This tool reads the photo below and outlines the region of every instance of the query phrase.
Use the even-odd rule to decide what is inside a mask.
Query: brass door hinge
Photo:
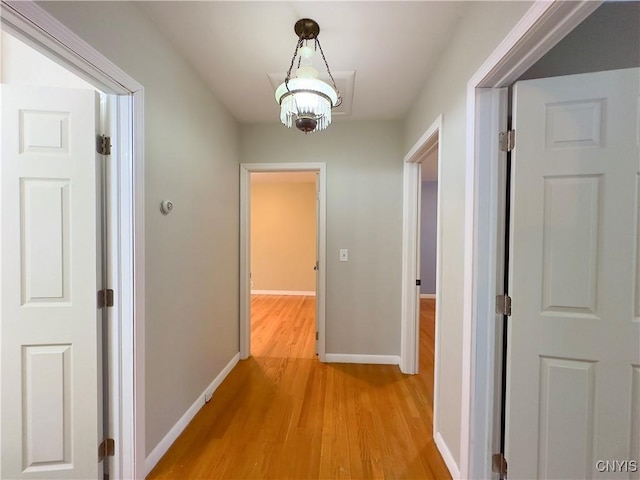
[[[114,456],[115,454],[115,443],[114,439],[110,438],[104,438],[100,444],[98,448],[99,461],[102,461],[105,457]]]
[[[114,307],[114,291],[111,289],[104,289],[97,292],[97,305],[99,309],[106,307]]]
[[[507,478],[507,461],[502,453],[492,455],[492,469],[493,473],[498,473],[500,476],[500,478]]]
[[[111,137],[103,135],[97,135],[96,147],[97,153],[107,156],[107,155],[111,155]]]

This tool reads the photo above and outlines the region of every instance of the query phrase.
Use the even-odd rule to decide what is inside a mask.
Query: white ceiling
[[[455,30],[460,17],[471,2],[439,1],[298,1],[294,2],[272,1],[148,1],[136,3],[164,32],[178,51],[183,54],[239,122],[246,123],[278,121],[279,113],[268,74],[279,74],[283,80],[291,60],[297,39],[292,27],[299,18],[307,17],[316,20],[321,28],[319,37],[333,76],[348,78],[350,72],[355,71],[352,109],[345,119],[396,119],[404,117],[415,100]],[[321,59],[316,54],[316,67],[322,74]]]

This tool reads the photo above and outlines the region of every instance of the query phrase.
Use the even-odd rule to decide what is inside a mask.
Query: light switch
[[[340,249],[340,253],[339,260],[342,262],[347,262],[348,260],[348,249]]]

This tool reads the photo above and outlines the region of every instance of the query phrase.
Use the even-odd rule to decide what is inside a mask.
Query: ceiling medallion
[[[298,39],[292,60],[284,82],[276,90],[275,95],[276,101],[281,105],[280,121],[289,128],[295,123],[296,128],[306,133],[324,130],[331,124],[331,110],[343,102],[330,70],[318,38],[320,30],[318,23],[311,19],[304,18],[295,23],[294,30]],[[318,49],[323,60],[329,77],[333,85],[318,79],[318,70],[311,65],[313,57]],[[297,59],[297,67],[294,78],[291,74]]]

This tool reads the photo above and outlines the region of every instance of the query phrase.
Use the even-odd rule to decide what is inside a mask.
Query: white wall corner
[[[147,457],[145,461],[145,476],[148,475],[186,427],[199,411],[211,397],[215,391],[239,361],[240,357],[238,352],[215,378],[207,388],[199,395],[195,401],[170,430]]]

